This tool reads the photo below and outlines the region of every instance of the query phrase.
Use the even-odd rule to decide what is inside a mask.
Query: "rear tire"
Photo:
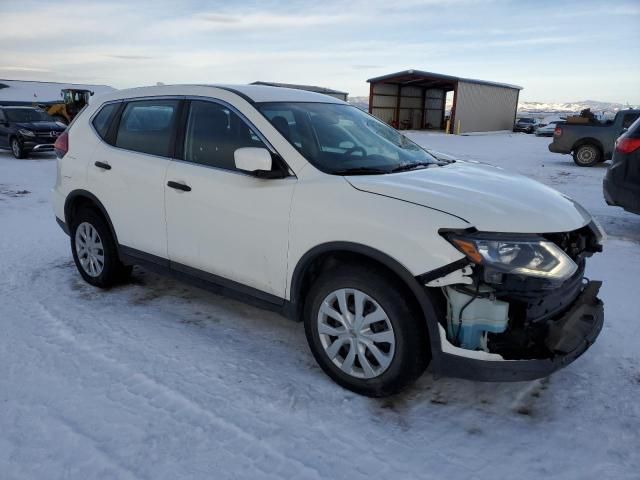
[[[406,293],[383,273],[375,268],[351,265],[344,265],[326,272],[317,279],[309,292],[304,311],[305,331],[309,346],[316,360],[325,373],[341,386],[362,395],[380,397],[395,394],[414,381],[423,373],[431,358],[427,331],[424,319],[411,308]]]
[[[574,161],[578,166],[585,167],[590,167],[602,161],[602,154],[599,148],[592,144],[584,144],[577,147],[574,151],[573,155]]]
[[[74,217],[70,232],[71,246],[74,261],[79,272],[86,282],[100,288],[108,288],[127,279],[131,273],[133,267],[124,265],[119,259],[115,241],[110,229],[103,216],[91,208],[83,208]]]
[[[27,157],[27,154],[23,147],[18,138],[14,137],[11,141],[11,149],[13,154],[16,159],[23,159]]]

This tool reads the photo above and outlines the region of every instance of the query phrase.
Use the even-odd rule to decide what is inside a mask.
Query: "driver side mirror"
[[[265,148],[247,147],[235,149],[234,156],[235,167],[239,170],[247,172],[261,178],[282,178],[285,176],[280,170],[272,171],[273,159],[270,151]]]

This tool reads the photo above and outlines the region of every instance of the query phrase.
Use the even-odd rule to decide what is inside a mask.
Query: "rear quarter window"
[[[96,131],[100,137],[104,140],[106,140],[107,133],[112,120],[115,113],[119,105],[118,103],[112,103],[106,105],[102,107],[98,114],[93,119],[92,123]]]

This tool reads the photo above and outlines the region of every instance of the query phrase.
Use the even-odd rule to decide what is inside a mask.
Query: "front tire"
[[[23,159],[27,157],[27,154],[23,147],[18,138],[14,137],[11,141],[11,147],[12,153],[16,159]]]
[[[82,209],[75,216],[70,233],[72,254],[77,268],[84,280],[90,284],[102,288],[108,288],[126,279],[131,274],[131,267],[123,265],[119,259],[115,241],[110,229],[102,215],[91,209]]]
[[[575,150],[573,155],[574,161],[578,166],[585,167],[590,167],[602,161],[602,154],[600,150],[595,145],[591,144],[585,144],[581,145]]]
[[[341,386],[357,393],[372,397],[382,397],[398,392],[418,378],[431,360],[425,321],[410,306],[406,293],[379,270],[360,266],[340,266],[321,275],[310,290],[304,313],[305,332],[311,350],[316,360],[325,373]]]

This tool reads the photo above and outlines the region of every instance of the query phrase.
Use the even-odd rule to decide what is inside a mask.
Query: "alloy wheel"
[[[17,139],[14,139],[12,142],[12,152],[16,158],[20,157],[21,149],[20,150],[20,145]]]
[[[103,271],[105,261],[103,243],[96,229],[89,222],[83,222],[77,227],[75,235],[75,246],[78,259],[84,271],[91,277],[98,277]]]
[[[595,160],[597,153],[594,147],[589,146],[585,146],[580,148],[577,154],[577,159],[580,164],[586,165],[590,164]]]
[[[321,343],[325,353],[333,363],[345,373],[354,377],[368,379],[379,376],[390,367],[394,356],[396,341],[391,321],[382,307],[371,297],[360,290],[346,288],[330,292],[322,302],[317,317],[317,327]]]

